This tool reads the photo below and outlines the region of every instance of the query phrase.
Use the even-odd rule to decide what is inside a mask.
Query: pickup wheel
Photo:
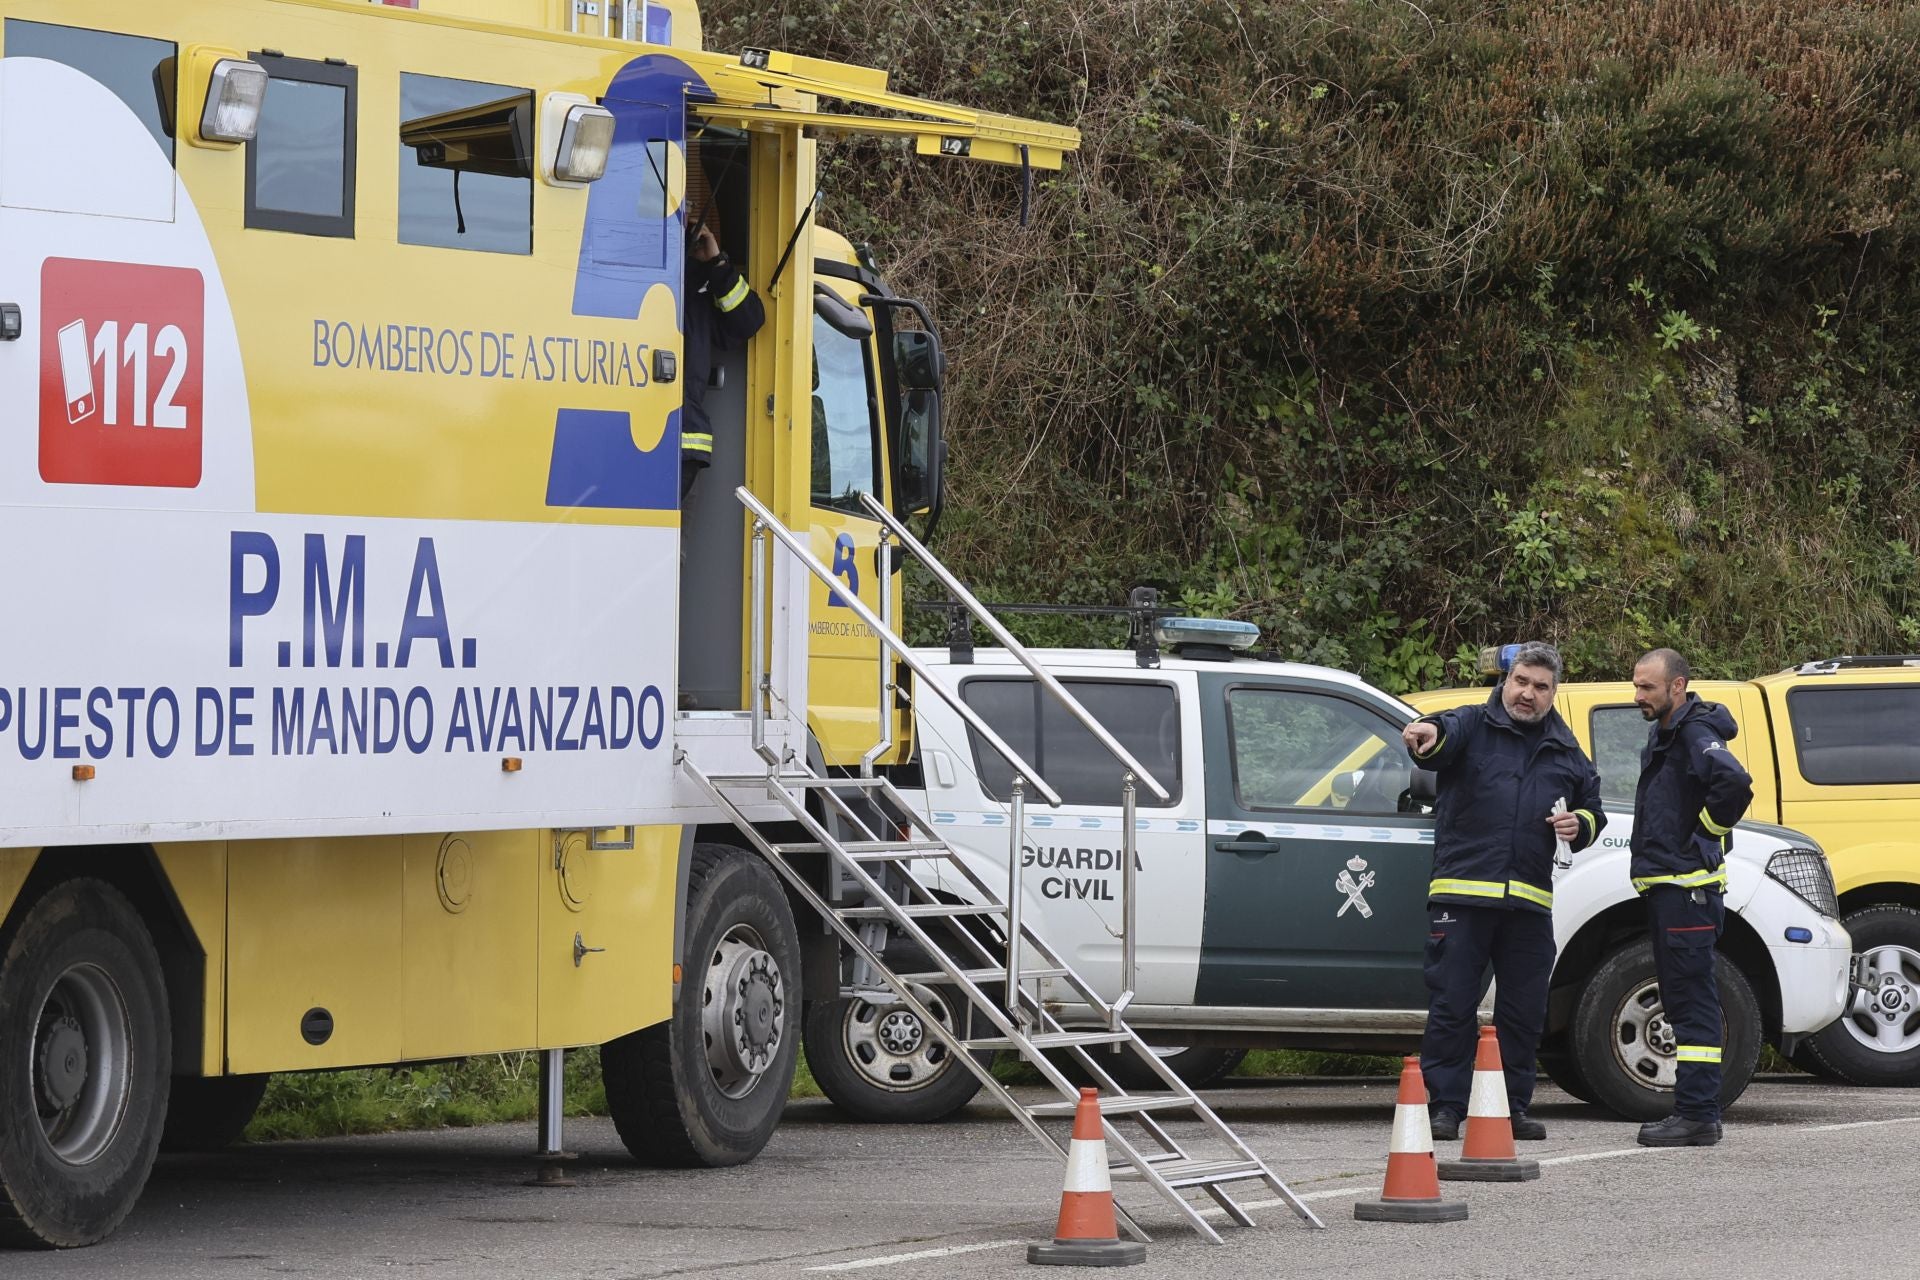
[[[1858,982],[1841,1017],[1809,1040],[1801,1049],[1820,1072],[1860,1086],[1909,1086],[1920,1083],[1920,911],[1897,905],[1878,905],[1853,912],[1844,919],[1858,958]]]
[[[1190,1088],[1198,1089],[1207,1087],[1230,1075],[1246,1055],[1247,1050],[1201,1046],[1179,1048],[1155,1046],[1152,1052]],[[1164,1088],[1164,1083],[1132,1051],[1100,1057],[1100,1065],[1120,1084],[1133,1090],[1152,1090]]]
[[[1633,1121],[1657,1120],[1671,1113],[1676,1066],[1674,1034],[1664,1015],[1657,984],[1651,941],[1640,939],[1623,944],[1605,958],[1588,981],[1576,1006],[1568,1040],[1577,1070],[1592,1091],[1592,1102]],[[1716,971],[1725,1035],[1721,1106],[1730,1106],[1746,1088],[1756,1068],[1763,1035],[1759,1005],[1745,976],[1724,955],[1716,954]]]
[[[1596,1102],[1595,1092],[1581,1071],[1577,1060],[1568,1047],[1566,1036],[1543,1043],[1538,1055],[1539,1066],[1553,1084],[1580,1101],[1591,1104]]]
[[[863,1121],[919,1124],[944,1119],[966,1105],[982,1087],[979,1079],[903,1000],[871,1002],[860,998],[812,1002],[807,1011],[805,1040],[808,1066],[825,1095],[844,1111]],[[938,988],[915,986],[912,994],[948,1030],[966,1025],[966,1008]],[[989,1066],[994,1054],[989,1049],[976,1057]]]
[[[750,1161],[767,1144],[787,1100],[798,1054],[800,1005],[798,936],[787,898],[773,871],[757,855],[726,845],[695,844],[688,881],[683,980],[669,1020],[605,1044],[601,1056],[608,1107],[624,1145],[642,1163],[681,1167],[718,1167]]]
[[[60,1249],[89,1245],[108,1236],[134,1207],[153,1164],[167,1107],[171,1060],[169,1006],[158,952],[139,914],[118,890],[97,879],[74,879],[55,886],[29,908],[0,951],[0,1066],[0,1244]]]

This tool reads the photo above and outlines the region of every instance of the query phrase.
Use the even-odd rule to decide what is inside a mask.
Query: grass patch
[[[1237,1076],[1266,1077],[1335,1076],[1375,1077],[1397,1076],[1401,1068],[1401,1058],[1391,1055],[1375,1055],[1279,1049],[1250,1051],[1233,1074]]]

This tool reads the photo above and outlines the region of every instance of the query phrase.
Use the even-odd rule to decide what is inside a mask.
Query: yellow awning
[[[1064,154],[1079,147],[1078,129],[965,108],[888,91],[886,71],[771,51],[749,50],[736,60],[691,57],[719,101],[691,104],[691,113],[716,123],[748,125],[773,122],[813,127],[829,133],[911,136],[919,153],[1019,166],[1024,158],[1036,169],[1060,169]],[[873,108],[885,114],[863,115],[823,112],[782,104],[797,93]]]

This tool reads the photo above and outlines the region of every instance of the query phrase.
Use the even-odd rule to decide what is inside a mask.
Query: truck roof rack
[[[1920,667],[1920,655],[1846,655],[1832,658],[1810,660],[1802,663],[1796,670],[1797,674],[1807,675],[1832,673],[1842,670],[1872,668]]]
[[[1154,639],[1152,623],[1159,618],[1178,616],[1181,611],[1160,605],[1160,591],[1151,587],[1136,587],[1130,592],[1128,605],[1116,606],[1034,603],[989,603],[984,607],[996,614],[1024,614],[1126,618],[1129,624],[1128,646],[1134,650],[1137,663],[1142,668],[1157,667],[1159,662],[1159,647]],[[963,605],[950,599],[913,601],[914,607],[943,613],[947,616],[949,660],[952,665],[972,665],[974,654],[971,616]]]

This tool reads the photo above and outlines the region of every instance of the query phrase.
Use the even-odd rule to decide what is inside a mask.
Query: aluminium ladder
[[[1221,1244],[1205,1208],[1188,1194],[1203,1191],[1235,1224],[1254,1225],[1233,1189],[1264,1186],[1315,1228],[1325,1224],[1123,1020],[1132,994],[1132,780],[1129,771],[1124,796],[1127,891],[1122,995],[1105,1000],[1021,915],[1017,877],[1005,895],[981,877],[872,765],[888,741],[869,753],[859,776],[826,776],[766,746],[761,725],[772,692],[761,637],[765,541],[769,533],[832,589],[832,572],[744,488],[735,493],[754,515],[754,745],[767,766],[765,772],[706,775],[679,750],[676,762],[796,893],[818,911],[856,959],[859,986],[884,985],[1033,1136],[1065,1162],[1068,1144],[1043,1122],[1071,1122],[1080,1092],[1050,1054],[1067,1058],[1100,1089],[1111,1176],[1116,1183],[1144,1182],[1172,1205],[1203,1238]],[[1015,767],[1009,875],[1018,876],[1026,783],[1057,803],[1058,797],[1016,753],[924,669],[887,623],[854,598],[849,603],[882,641],[881,724],[895,689],[886,674],[889,649],[922,675],[921,685],[949,701]],[[867,506],[968,607],[1132,771],[1144,771],[1065,689],[1044,672],[883,506],[868,497]],[[1024,1102],[992,1075],[988,1065],[997,1050],[1014,1050],[1035,1067],[1059,1095],[1056,1101]],[[1039,993],[1042,979],[1063,981],[1102,1026],[1068,1025]],[[959,872],[971,901],[943,900],[912,875],[914,863],[938,862]],[[1148,1092],[1123,1089],[1101,1063],[1112,1052],[1133,1053],[1161,1086]],[[810,839],[775,843],[747,814],[771,803]],[[883,953],[889,928],[908,940],[931,967],[919,972],[896,972]],[[953,991],[965,1006],[952,1026],[933,1014],[921,996],[929,986]],[[814,873],[825,859],[829,882],[855,886],[846,903],[822,895]],[[1118,1221],[1135,1240],[1151,1240],[1130,1211],[1116,1200]],[[1163,1120],[1198,1122],[1176,1136]],[[883,532],[881,582],[890,578]]]

